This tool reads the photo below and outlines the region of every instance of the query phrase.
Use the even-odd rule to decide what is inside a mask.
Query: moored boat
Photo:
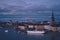
[[[44,31],[29,31],[28,29],[27,34],[44,34],[46,32]]]

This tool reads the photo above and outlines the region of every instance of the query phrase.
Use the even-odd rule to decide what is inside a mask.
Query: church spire
[[[53,9],[52,11],[51,22],[51,26],[54,26],[55,22],[54,17]]]
[[[52,21],[56,21],[54,19],[54,14],[52,9]]]

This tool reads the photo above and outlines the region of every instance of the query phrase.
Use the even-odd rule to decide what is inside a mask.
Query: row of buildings
[[[9,22],[5,22],[3,27],[5,27],[5,26],[9,28],[10,27],[17,28],[21,30],[27,30],[25,29],[30,30],[36,30],[34,29],[39,30],[44,30],[45,29],[55,31],[60,31],[60,25],[56,23],[54,17],[54,13],[52,11],[51,21],[50,22],[46,21],[40,22],[31,22],[33,21],[27,22],[22,22],[20,24],[17,20],[14,24],[11,20]],[[1,26],[1,22],[0,24]]]

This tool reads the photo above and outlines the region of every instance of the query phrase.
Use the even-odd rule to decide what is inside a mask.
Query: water
[[[16,31],[12,28],[0,28],[0,40],[51,40],[51,37],[50,33],[46,34],[36,35],[31,35],[23,33],[19,32],[21,31],[18,32]],[[57,36],[56,35],[55,40],[60,40],[60,33],[57,32],[56,34]],[[8,30],[6,33],[5,30]]]

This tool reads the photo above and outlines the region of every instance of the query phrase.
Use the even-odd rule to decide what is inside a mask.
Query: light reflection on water
[[[0,40],[51,40],[51,39],[49,35],[51,34],[35,34],[37,35],[33,34],[35,35],[29,34],[25,34],[24,32],[18,31],[13,30],[15,29],[10,28],[6,29],[8,28],[0,28]],[[56,38],[56,40],[58,39],[58,40],[60,39],[60,35],[59,38]],[[5,30],[8,30],[8,32],[5,32]]]

